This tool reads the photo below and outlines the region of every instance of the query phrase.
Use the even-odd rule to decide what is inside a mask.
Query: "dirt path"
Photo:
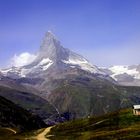
[[[14,133],[15,135],[17,133],[14,129],[8,128],[2,128],[8,130]]]
[[[95,126],[104,122],[108,120],[109,119],[106,119],[99,121],[88,126],[82,128],[88,128],[92,126]]]
[[[52,127],[55,127],[53,126],[51,127],[46,128],[43,132],[42,132],[36,136],[36,140],[50,140],[50,139],[45,137],[45,135],[47,135],[50,131]],[[90,127],[96,125],[97,125],[108,120],[109,119],[105,119],[101,121],[99,121],[86,127],[83,128],[86,128]],[[48,134],[48,136],[49,136],[49,135]]]
[[[39,140],[50,140],[44,136],[49,133],[52,127],[47,127],[49,128],[46,128],[43,132],[38,135],[37,135],[36,139]]]
[[[103,120],[102,120],[91,125],[90,126],[98,125],[99,124],[104,122],[108,120],[109,119],[105,119]]]

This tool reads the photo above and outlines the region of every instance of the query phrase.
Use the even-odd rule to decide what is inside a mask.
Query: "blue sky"
[[[18,55],[24,52],[35,53],[39,49],[42,39],[44,35],[47,30],[52,30],[61,41],[63,46],[83,55],[93,63],[99,66],[123,65],[140,64],[139,54],[140,50],[140,0],[0,0],[0,67],[4,67],[8,65],[12,57],[16,54]]]

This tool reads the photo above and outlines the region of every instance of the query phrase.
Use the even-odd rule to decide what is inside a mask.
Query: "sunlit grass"
[[[140,139],[140,116],[134,116],[132,113],[132,109],[127,109],[116,112],[108,114],[100,117],[95,117],[87,119],[82,119],[75,121],[67,122],[69,123],[60,124],[55,127],[51,130],[51,134],[55,136],[51,137],[52,140],[58,140],[63,138],[63,140],[91,140],[89,139],[97,140],[95,139],[104,140],[131,140]]]

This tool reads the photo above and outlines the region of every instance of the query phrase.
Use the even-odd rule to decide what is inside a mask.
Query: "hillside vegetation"
[[[140,138],[140,116],[134,116],[132,113],[132,109],[124,109],[126,110],[121,110],[117,112],[108,114],[103,116],[97,117],[93,117],[85,119],[81,119],[65,123],[61,124],[58,125],[51,129],[50,135],[54,135],[49,138],[52,140],[93,140],[91,139],[96,140],[139,140]]]
[[[18,105],[23,108],[27,110],[31,113],[37,115],[43,119],[43,120],[47,120],[50,117],[55,115],[53,114],[57,114],[56,110],[49,102],[38,96],[31,93],[29,93],[25,91],[25,92],[13,89],[14,88],[3,87],[5,86],[0,86],[0,96],[1,96],[11,101],[17,105]],[[51,122],[47,121],[45,122],[48,124]],[[50,121],[54,121],[52,120],[54,119],[50,120]]]
[[[140,104],[140,87],[127,87],[119,86],[102,78],[95,78],[97,77],[91,78],[93,79],[83,76],[72,77],[74,76],[68,78],[61,81],[61,83],[58,79],[59,86],[49,95],[48,100],[59,110],[60,114],[67,114],[69,120],[80,118],[84,118],[90,115],[90,116],[94,115],[99,116],[112,112],[122,109],[131,107],[134,104]]]
[[[20,107],[16,105],[10,101],[0,96],[0,137],[4,137],[2,136],[10,134],[15,134],[21,132],[27,132],[32,130],[41,128],[46,126],[46,124],[37,116],[32,115],[32,114]]]

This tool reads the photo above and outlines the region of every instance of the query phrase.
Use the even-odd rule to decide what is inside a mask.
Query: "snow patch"
[[[12,70],[11,68],[9,69],[4,69],[0,70],[1,73],[5,76],[6,76],[8,72]]]
[[[47,64],[48,65],[43,66],[43,69],[44,71],[48,69],[53,63],[54,62],[51,62]]]
[[[87,64],[89,62],[87,60],[83,59],[82,60],[78,59],[73,59],[71,58],[67,61],[63,60],[64,63],[69,64],[79,65],[83,64]]]
[[[125,73],[131,76],[132,76],[137,79],[140,79],[140,73],[135,69],[137,68],[131,69],[130,70],[128,66],[114,66],[108,69],[110,70],[114,73],[110,76],[113,78],[117,80],[115,77],[116,76],[121,74],[125,74]]]
[[[16,67],[12,67],[8,69],[4,69],[0,70],[1,73],[5,76],[7,76],[8,71],[9,72],[17,74],[17,75],[20,74],[20,69]]]
[[[22,77],[26,77],[27,74],[33,71],[40,70],[46,71],[53,63],[53,61],[48,58],[46,58],[42,60],[41,59],[40,63],[33,67],[34,68],[28,69],[22,68],[20,75]]]
[[[21,70],[20,76],[22,77],[26,77],[26,76],[31,70],[23,68]]]
[[[105,74],[99,70],[98,69],[96,66],[94,66],[88,62],[88,61],[84,59],[80,60],[76,59],[69,59],[68,61],[64,60],[61,61],[64,62],[66,64],[73,65],[69,67],[75,68],[74,67],[78,66],[82,69],[86,71],[88,71],[92,73],[96,73]]]
[[[44,65],[48,63],[51,63],[53,61],[48,58],[46,58],[42,60],[39,64],[40,65]]]
[[[43,70],[44,71],[48,69],[53,63],[53,61],[48,58],[46,58],[42,60],[37,66],[41,66]]]

